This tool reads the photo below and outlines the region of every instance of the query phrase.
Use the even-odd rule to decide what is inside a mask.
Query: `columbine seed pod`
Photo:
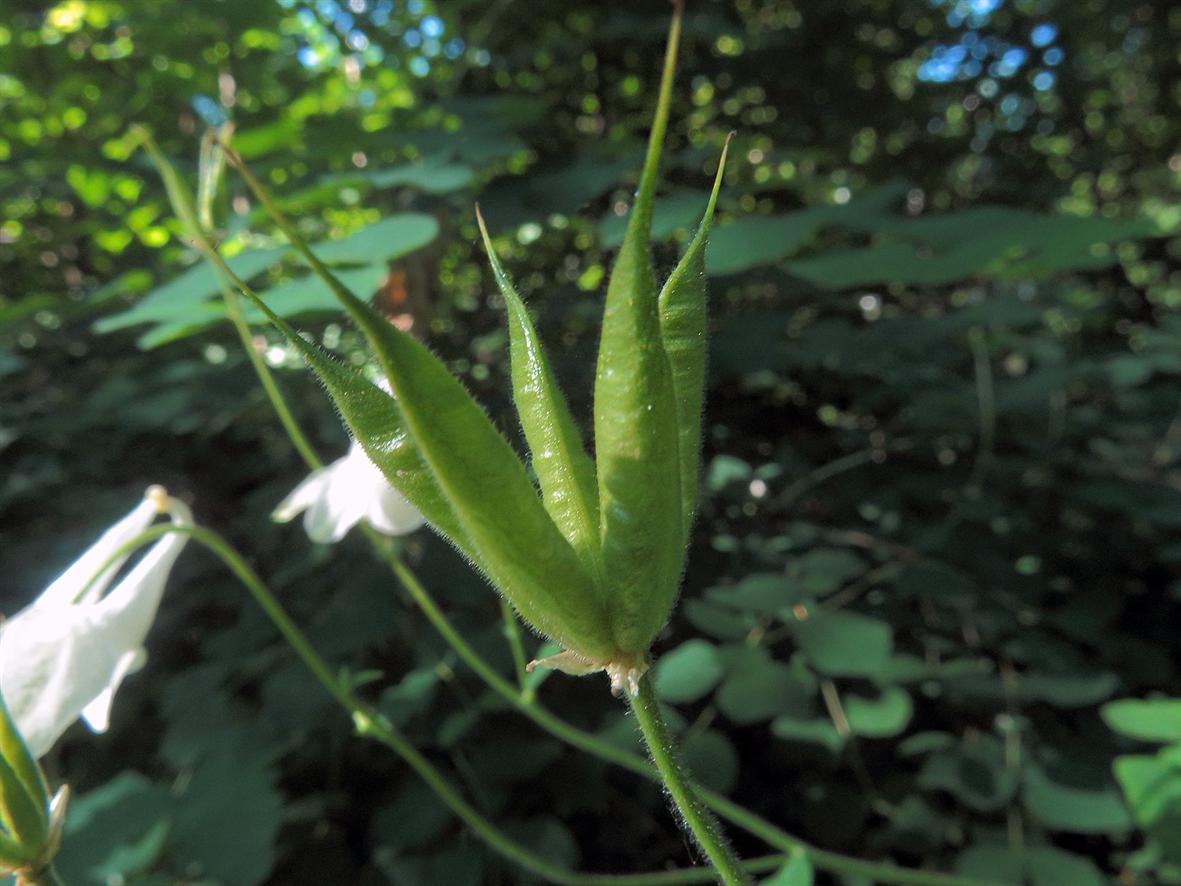
[[[0,875],[17,874],[24,877],[37,875],[49,867],[60,843],[68,790],[64,787],[51,800],[44,776],[3,701],[0,697]]]
[[[325,385],[355,439],[392,485],[506,597],[525,622],[566,650],[538,664],[577,674],[607,670],[614,690],[637,693],[650,644],[669,617],[676,598],[696,496],[705,359],[704,250],[725,161],[725,150],[701,226],[664,288],[658,286],[649,253],[652,210],[680,33],[679,6],[670,31],[656,111],[632,218],[609,281],[594,392],[595,460],[588,456],[525,307],[495,255],[481,217],[478,221],[508,313],[514,397],[540,488],[540,495],[520,459],[459,381],[424,345],[392,326],[345,287],[315,255],[238,157],[228,154],[264,207],[365,335],[391,387],[392,396],[306,340],[274,313],[240,280],[230,277],[300,352]],[[163,156],[166,181],[176,178]]]

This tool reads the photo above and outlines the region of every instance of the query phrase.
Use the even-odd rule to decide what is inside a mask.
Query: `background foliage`
[[[659,645],[658,681],[701,779],[824,849],[1036,885],[1181,882],[1181,717],[1177,700],[1181,546],[1181,203],[1181,13],[1130,0],[861,0],[833,5],[764,0],[691,0],[657,228],[666,267],[697,216],[726,131],[738,131],[708,262],[714,331],[706,432],[707,473],[681,606]],[[8,612],[19,608],[151,482],[163,482],[248,553],[329,658],[355,671],[377,670],[372,696],[490,817],[550,858],[596,870],[646,870],[689,859],[657,790],[561,745],[509,711],[464,670],[358,538],[324,549],[267,516],[302,473],[224,319],[215,282],[176,237],[161,185],[127,128],[138,121],[193,175],[201,132],[232,119],[235,146],[264,176],[355,287],[431,343],[512,434],[503,308],[477,245],[471,205],[477,198],[548,343],[577,415],[587,416],[601,286],[638,168],[668,14],[667,3],[273,2],[67,0],[52,6],[11,2],[0,22],[0,515]],[[71,883],[518,883],[526,878],[475,843],[409,772],[358,739],[212,557],[186,553],[151,639],[152,665],[122,691],[109,736],[72,733],[49,764],[78,791],[60,867]],[[232,263],[278,309],[350,360],[363,357],[326,291],[298,270],[232,175],[217,206]],[[420,531],[403,552],[480,650],[511,668],[496,599],[444,544]],[[553,677],[537,691],[569,719],[631,747],[636,738],[601,680]],[[326,455],[344,451],[338,420],[294,356],[262,326],[256,340]],[[764,848],[736,833],[743,854]]]

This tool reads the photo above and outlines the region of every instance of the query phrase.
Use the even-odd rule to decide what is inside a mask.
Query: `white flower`
[[[97,733],[108,728],[111,700],[125,676],[141,668],[146,658],[143,644],[157,610],[169,570],[186,542],[188,536],[173,532],[160,539],[109,593],[103,593],[128,557],[122,557],[87,586],[96,572],[119,548],[146,529],[158,514],[167,512],[178,525],[193,522],[189,509],[157,486],[149,489],[143,502],[111,528],[31,604],[0,626],[0,692],[28,746],[36,758],[44,755],[79,715]]]
[[[393,488],[357,442],[353,442],[347,454],[333,463],[310,474],[273,512],[272,519],[285,523],[304,511],[304,527],[311,540],[318,543],[338,542],[358,522],[365,519],[377,530],[388,535],[408,534],[422,526],[426,520],[408,500]]]

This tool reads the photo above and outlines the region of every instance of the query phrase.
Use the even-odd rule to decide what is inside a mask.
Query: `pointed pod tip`
[[[724,173],[730,148],[733,140],[736,135],[736,130],[731,130],[727,135],[725,139],[718,163],[718,170],[716,174],[714,189],[715,196],[720,186]]]
[[[474,203],[474,210],[477,223],[480,233],[489,254],[492,255],[493,253],[490,236],[478,202]]]

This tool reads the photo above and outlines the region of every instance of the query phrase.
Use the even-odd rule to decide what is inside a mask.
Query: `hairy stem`
[[[646,673],[640,681],[638,694],[629,698],[634,715],[662,781],[681,816],[685,827],[690,831],[726,886],[747,886],[750,882],[737,856],[723,835],[717,822],[701,800],[680,759],[679,750],[661,714],[650,676]]]
[[[541,858],[503,832],[464,799],[447,778],[385,717],[358,697],[345,680],[335,675],[259,576],[233,547],[214,531],[197,525],[160,524],[147,530],[132,542],[138,546],[167,533],[186,534],[213,553],[238,578],[316,679],[340,706],[350,713],[359,734],[376,740],[392,750],[419,775],[456,816],[492,849],[523,868],[554,883],[572,886],[674,886],[710,881],[712,873],[705,869],[687,869],[649,874],[590,874],[568,870]],[[782,856],[770,856],[751,862],[752,870],[771,870],[783,862]],[[47,886],[57,880],[42,880]]]
[[[464,662],[481,680],[539,727],[570,746],[656,782],[660,778],[655,768],[641,758],[613,745],[551,713],[500,674],[456,630],[412,570],[392,550],[384,537],[365,522],[360,525],[379,557],[385,560],[397,579],[436,630]],[[816,848],[723,796],[698,785],[698,794],[713,811],[779,850],[805,853],[816,867],[835,872],[869,877],[881,883],[920,886],[997,886],[989,882],[856,859]],[[266,364],[254,348],[248,325],[239,312],[237,321],[227,301],[227,309],[264,388],[295,448],[313,470],[322,464],[293,417]],[[275,221],[322,279],[331,287],[342,285],[317,258],[239,156],[227,150],[227,157]],[[200,251],[234,287],[248,289],[204,237],[194,237]]]
[[[527,658],[525,654],[520,631],[515,613],[507,599],[499,596],[504,633],[512,654],[514,665],[514,670],[521,694],[524,696],[528,691],[525,680],[526,676]]]
[[[243,313],[240,297],[224,279],[221,288],[229,319],[234,327],[258,378],[280,422],[303,461],[313,470],[324,466],[300,428],[263,357],[255,346],[251,331]],[[205,256],[218,255],[213,249],[208,253],[202,250]]]

